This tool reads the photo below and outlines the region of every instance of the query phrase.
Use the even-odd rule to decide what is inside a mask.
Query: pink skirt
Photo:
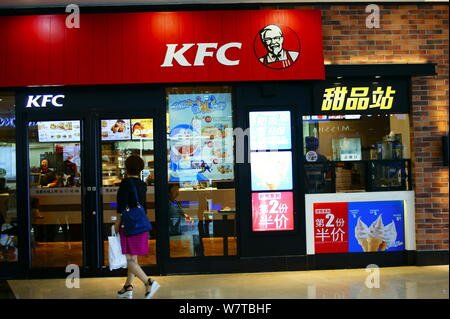
[[[137,235],[131,236],[126,236],[123,226],[122,228],[121,226],[119,231],[122,253],[128,255],[148,255],[149,251],[148,235],[148,231]]]

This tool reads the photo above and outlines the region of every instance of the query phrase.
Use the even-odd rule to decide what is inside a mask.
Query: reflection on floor
[[[65,267],[69,264],[83,265],[82,260],[82,249],[81,242],[40,242],[33,248],[32,267]],[[187,240],[170,240],[170,247],[171,257],[193,257],[192,253],[191,242]],[[224,252],[223,243],[223,238],[203,238],[205,256],[223,256]],[[139,264],[146,265],[156,264],[156,240],[149,240],[149,255],[139,257]],[[236,237],[228,237],[228,255],[236,255],[237,251],[236,246]],[[108,265],[108,242],[104,241],[104,259],[105,265]]]
[[[261,273],[173,276],[157,276],[151,277],[161,283],[161,288],[153,299],[277,299],[425,299],[449,299],[449,266],[405,267],[379,268],[379,287],[367,285],[369,273],[364,269],[355,269]],[[66,288],[66,279],[36,280],[13,280],[7,281],[16,297],[22,299],[48,298],[89,299],[108,299],[115,298],[115,292],[123,285],[125,278],[80,278],[80,288]],[[135,288],[134,299],[142,299],[144,294],[144,285],[136,279],[133,283]]]

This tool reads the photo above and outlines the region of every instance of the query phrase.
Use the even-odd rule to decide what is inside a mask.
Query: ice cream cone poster
[[[315,253],[331,253],[348,252],[348,202],[338,202],[336,203],[315,203],[313,207],[314,213],[314,233]]]
[[[404,201],[374,201],[372,202],[354,202],[348,203],[349,217],[349,252],[368,252],[391,251],[400,251],[405,249],[404,240]]]
[[[279,190],[292,190],[293,186],[292,179],[292,152],[288,151],[281,152],[251,152],[251,177],[252,191]]]
[[[293,192],[265,192],[261,193],[252,193],[252,231],[288,231],[294,229]]]

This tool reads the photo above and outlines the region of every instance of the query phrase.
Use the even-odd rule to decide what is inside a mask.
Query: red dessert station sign
[[[80,14],[80,28],[67,28],[65,15],[38,15],[6,16],[0,17],[0,86],[106,84],[243,81],[324,79],[324,65],[322,49],[321,10],[240,10],[236,11],[210,11],[154,12]]]

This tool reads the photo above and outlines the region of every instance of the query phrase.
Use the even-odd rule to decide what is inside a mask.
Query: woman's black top
[[[122,180],[117,193],[117,211],[120,215],[124,209],[125,210],[127,206],[130,208],[136,207],[137,205],[135,197],[133,190],[132,183],[134,184],[138,195],[139,202],[146,210],[146,197],[147,185],[142,181],[138,178],[130,177]]]

